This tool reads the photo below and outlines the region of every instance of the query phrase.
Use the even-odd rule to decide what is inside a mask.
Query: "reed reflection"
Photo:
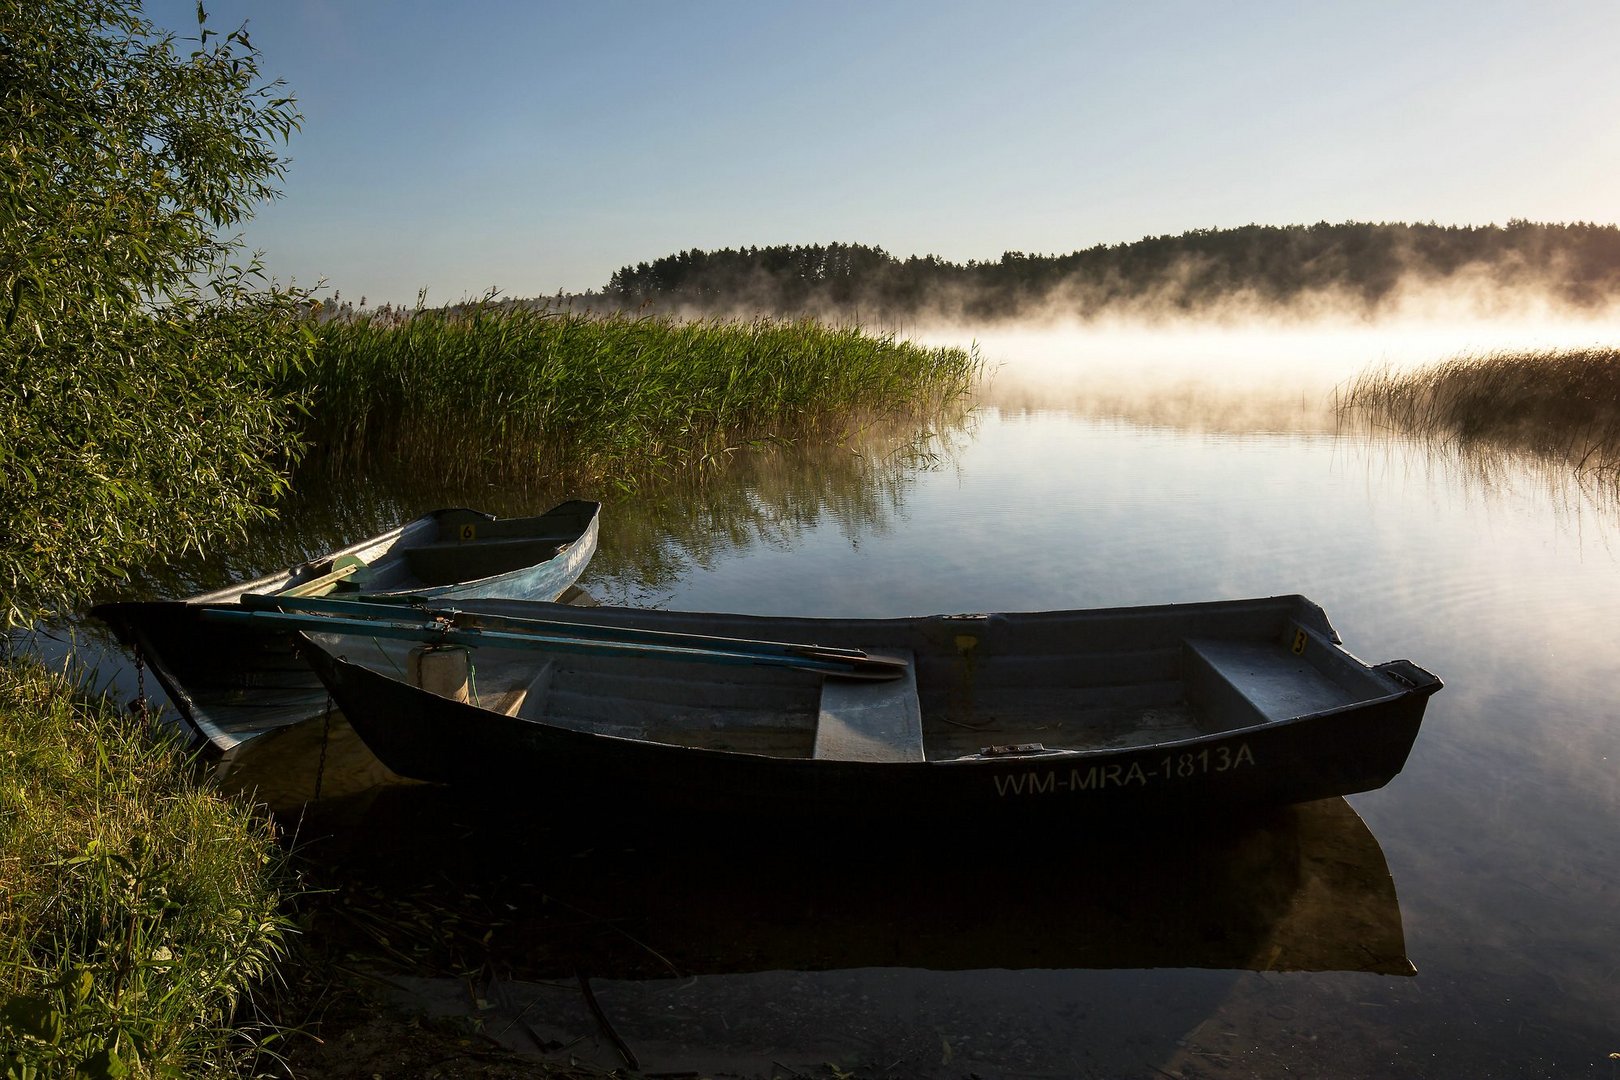
[[[1620,523],[1620,470],[1607,461],[1593,462],[1571,457],[1562,450],[1532,449],[1516,438],[1480,437],[1464,440],[1434,433],[1425,434],[1393,430],[1360,413],[1342,410],[1336,432],[1339,443],[1369,470],[1411,472],[1414,460],[1423,466],[1421,477],[1448,491],[1458,491],[1489,504],[1516,498],[1534,499],[1546,519],[1562,527],[1574,521],[1611,527]]]
[[[525,516],[572,496],[604,500],[602,542],[588,579],[604,602],[632,603],[631,596],[655,595],[690,569],[757,545],[785,548],[811,527],[832,520],[846,536],[885,531],[901,508],[910,482],[919,473],[949,467],[973,437],[974,413],[965,404],[930,416],[853,417],[843,429],[815,439],[749,445],[704,467],[626,492],[582,490],[539,477],[534,483],[444,483],[428,477],[373,475],[362,486],[312,479],[279,506],[277,519],[255,524],[235,543],[179,561],[136,568],[116,594],[98,600],[179,598],[295,565],[440,507],[465,506],[504,517]]]
[[[599,602],[619,606],[660,606],[674,587],[696,569],[711,569],[724,559],[758,547],[789,551],[807,532],[831,525],[846,540],[886,534],[902,514],[908,493],[920,474],[952,469],[976,432],[976,415],[965,406],[918,423],[912,419],[871,419],[855,425],[840,438],[750,449],[731,458],[723,469],[686,477],[608,504],[598,554],[582,583]]]

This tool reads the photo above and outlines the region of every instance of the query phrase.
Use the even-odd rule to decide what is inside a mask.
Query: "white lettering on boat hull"
[[[1151,764],[1133,759],[1129,764],[1112,763],[1079,767],[1034,769],[1019,773],[997,775],[992,777],[999,797],[1048,795],[1060,792],[1085,792],[1119,788],[1140,787],[1254,766],[1255,756],[1246,741],[1232,745],[1222,745],[1168,755]]]

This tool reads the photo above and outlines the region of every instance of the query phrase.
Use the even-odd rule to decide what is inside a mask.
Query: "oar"
[[[353,575],[366,568],[366,562],[354,556],[340,556],[332,562],[330,569],[324,574],[286,588],[279,595],[286,597],[302,597],[319,595],[328,592]]]
[[[870,656],[860,649],[709,635],[702,635],[629,626],[605,626],[568,620],[519,617],[426,606],[420,599],[409,609],[426,617],[442,619],[466,628],[495,628],[521,632],[560,633],[583,639],[659,643],[689,648],[718,648],[729,651],[791,656],[837,656],[860,660]],[[303,611],[367,618],[397,618],[398,608],[365,601],[249,594],[240,599],[245,608]],[[905,661],[883,658],[903,666]]]
[[[460,627],[442,619],[423,622],[219,607],[204,607],[198,617],[209,622],[308,632],[421,641],[427,643],[528,649],[591,655],[617,655],[738,666],[750,665],[784,667],[858,679],[881,680],[901,678],[907,669],[905,662],[888,658],[822,653],[810,649],[787,655],[655,642],[591,639],[529,630],[518,632]]]
[[[351,614],[359,618],[374,617],[385,618],[428,611],[431,600],[428,596],[412,593],[360,594],[345,598],[305,595],[290,591],[273,593],[246,593],[238,599],[242,606],[256,609],[275,610],[285,607],[296,607],[339,614]]]

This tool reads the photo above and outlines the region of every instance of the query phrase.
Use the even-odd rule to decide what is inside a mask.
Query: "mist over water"
[[[1620,304],[1598,309],[1572,307],[1545,294],[1413,288],[1377,316],[1324,300],[1288,310],[1234,302],[1194,314],[1161,311],[1081,320],[1061,315],[1015,323],[937,324],[914,328],[906,335],[926,345],[976,344],[988,367],[980,401],[1009,412],[1059,410],[1158,427],[1217,433],[1334,431],[1339,427],[1334,408],[1335,390],[1368,369],[1410,370],[1459,356],[1523,350],[1579,348],[1620,343]]]

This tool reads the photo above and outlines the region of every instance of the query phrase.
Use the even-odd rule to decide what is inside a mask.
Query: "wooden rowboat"
[[[375,600],[405,597],[432,602],[449,602],[483,595],[554,601],[576,583],[597,550],[600,503],[571,499],[533,517],[501,518],[470,509],[439,509],[380,535],[277,573],[178,601],[110,603],[92,609],[151,670],[179,711],[213,753],[224,754],[255,738],[326,714],[327,692],[292,647],[291,635],[254,629],[200,625],[195,613],[205,608],[235,607],[245,595],[320,596]]]
[[[419,613],[419,622],[341,614],[292,600],[276,611],[221,614],[222,619],[264,618],[305,632],[305,655],[365,743],[395,773],[527,801],[548,800],[608,811],[930,818],[954,811],[981,821],[1048,820],[1084,811],[1295,803],[1378,788],[1401,771],[1439,678],[1404,659],[1369,667],[1346,652],[1321,609],[1301,596],[1124,609],[859,620],[828,620],[596,608],[485,600]]]
[[[191,604],[234,602],[245,594],[324,595],[380,598],[405,595],[436,601],[466,597],[555,598],[578,579],[596,551],[601,503],[570,499],[535,517],[503,518],[465,508],[439,509],[380,535],[280,572],[186,599]]]

